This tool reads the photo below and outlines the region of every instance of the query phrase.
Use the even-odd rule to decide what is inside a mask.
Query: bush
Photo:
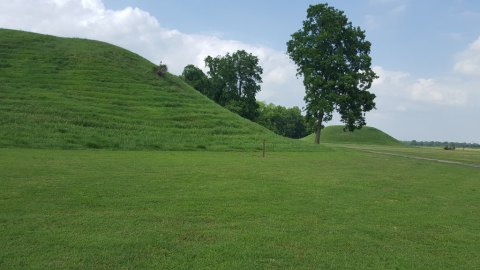
[[[450,144],[452,145],[446,145],[444,146],[444,150],[455,150],[456,148],[454,144]]]
[[[161,77],[162,77],[168,72],[168,68],[166,64],[163,64],[161,61],[160,63],[155,69],[156,73]]]

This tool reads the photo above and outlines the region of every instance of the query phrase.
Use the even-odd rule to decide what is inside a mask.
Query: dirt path
[[[431,158],[421,157],[402,154],[387,152],[376,151],[363,149],[359,148],[350,148],[353,149],[360,150],[360,151],[377,154],[387,155],[400,157],[418,160],[422,160],[431,161],[449,164],[459,165],[476,168],[480,168],[480,164],[476,164],[460,162],[458,161],[446,160]]]

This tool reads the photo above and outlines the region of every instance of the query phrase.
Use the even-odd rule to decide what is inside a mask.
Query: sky
[[[0,0],[0,28],[16,29],[67,37],[79,37],[105,41],[131,50],[155,63],[165,62],[172,73],[179,75],[187,64],[193,64],[205,70],[203,59],[208,55],[217,56],[243,49],[259,57],[260,64],[264,68],[262,89],[256,99],[281,105],[304,107],[304,89],[301,78],[297,78],[295,65],[286,54],[286,43],[294,32],[300,29],[309,5],[319,3],[315,1],[259,0],[227,1],[212,0]],[[373,68],[379,77],[374,83],[370,91],[376,94],[377,109],[366,114],[367,124],[378,128],[401,140],[480,142],[480,27],[480,0],[331,0],[328,4],[345,12],[352,24],[363,29],[372,45]],[[338,124],[338,115],[330,124]]]

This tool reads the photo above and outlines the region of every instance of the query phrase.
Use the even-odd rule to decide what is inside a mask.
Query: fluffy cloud
[[[411,87],[409,90],[412,98],[414,101],[418,101],[432,103],[442,105],[466,105],[468,93],[469,92],[455,89],[453,85],[449,85],[448,83],[440,83],[434,79],[418,79]]]
[[[434,78],[416,78],[408,73],[400,71],[392,71],[386,70],[379,66],[373,67],[379,77],[373,84],[372,89],[388,108],[392,109],[398,107],[404,110],[407,108],[425,108],[425,106],[467,106],[469,102],[468,98],[472,93],[471,87],[466,83],[455,79],[449,78],[436,79]]]
[[[100,40],[112,43],[136,52],[155,63],[162,61],[168,65],[171,72],[178,74],[182,72],[184,66],[191,64],[204,68],[204,58],[209,55],[216,56],[244,49],[258,56],[261,65],[264,69],[262,91],[258,94],[258,99],[288,106],[303,106],[303,89],[302,82],[296,79],[296,68],[284,53],[266,47],[254,46],[233,40],[224,40],[214,36],[186,34],[176,30],[163,28],[159,21],[148,13],[137,8],[129,7],[119,10],[112,10],[106,9],[101,0],[51,0],[25,1],[13,0],[0,3],[0,27],[16,29],[69,37],[81,37]]]
[[[457,56],[457,60],[454,66],[454,70],[459,73],[465,75],[480,76],[480,36],[477,40],[470,44],[466,50],[462,52]]]
[[[372,86],[372,90],[377,96],[376,100],[377,110],[368,114],[368,124],[381,128],[388,133],[392,134],[398,138],[408,140],[414,139],[419,140],[437,140],[441,141],[448,140],[478,142],[479,126],[474,123],[475,115],[479,114],[480,90],[480,81],[474,78],[470,79],[461,78],[451,75],[438,78],[418,78],[407,72],[387,70],[379,66],[373,67],[379,77]]]

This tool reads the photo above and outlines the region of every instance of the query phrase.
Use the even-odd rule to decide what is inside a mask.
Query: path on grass
[[[350,148],[353,149],[359,150],[361,151],[370,153],[387,155],[400,157],[418,160],[422,160],[438,162],[443,163],[459,165],[477,168],[480,168],[480,164],[475,164],[456,161],[448,160],[444,160],[440,159],[430,158],[415,156],[408,155],[396,153],[377,151],[370,150],[358,148]]]

